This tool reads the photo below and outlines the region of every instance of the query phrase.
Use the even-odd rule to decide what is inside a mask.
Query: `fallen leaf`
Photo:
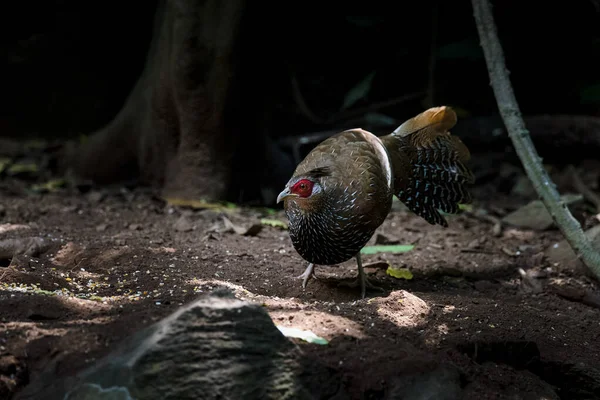
[[[535,200],[505,216],[501,221],[505,224],[521,228],[525,228],[540,231],[548,229],[554,225],[554,222],[552,217],[547,210],[544,204],[541,200]],[[561,196],[561,201],[567,206],[574,204],[583,200],[583,196],[578,194],[566,194]]]
[[[376,236],[375,243],[377,245],[394,245],[399,243],[399,241],[397,238],[393,237],[380,233],[379,232]]]
[[[353,105],[358,101],[366,97],[370,90],[372,85],[372,81],[375,75],[375,71],[370,73],[352,88],[346,95],[341,109],[345,109]]]
[[[193,230],[194,228],[194,223],[187,218],[187,217],[183,215],[173,224],[173,228],[177,231],[182,232],[188,232]]]
[[[24,142],[24,146],[29,150],[41,150],[45,149],[48,145],[47,141],[39,139],[31,139]]]
[[[370,263],[366,263],[362,266],[366,269],[366,268],[377,269],[387,269],[391,265],[389,262],[385,261],[375,261],[377,262]]]
[[[197,199],[192,199],[176,198],[168,197],[164,199],[168,205],[174,206],[187,207],[198,209],[209,209],[221,211],[231,210],[237,207],[234,203],[224,202],[208,202],[203,200]]]
[[[247,228],[245,232],[242,234],[245,236],[255,236],[262,231],[263,226],[260,224],[252,224],[251,226]]]
[[[34,163],[17,163],[10,165],[7,169],[7,173],[11,175],[16,175],[26,173],[36,173],[38,170],[38,166]]]
[[[406,268],[394,268],[390,266],[390,267],[387,268],[386,273],[387,274],[393,277],[399,279],[403,279],[410,280],[414,277],[413,276],[412,272]]]
[[[237,234],[245,236],[256,236],[262,229],[263,225],[259,224],[253,224],[247,228],[234,224],[228,217],[222,216],[223,221],[225,226],[225,231],[234,232]]]
[[[1,159],[0,157],[0,174],[11,165],[12,160],[10,158],[6,158],[2,157]]]
[[[259,208],[260,211],[262,211],[268,215],[275,215],[278,211],[272,208],[266,207],[264,208]]]
[[[30,229],[31,228],[27,225],[19,224],[0,224],[0,234],[16,230],[26,229]]]
[[[471,212],[473,211],[473,206],[470,204],[459,204],[458,207],[461,210]]]
[[[36,184],[32,185],[31,189],[32,191],[45,193],[46,192],[52,192],[56,190],[65,186],[66,184],[66,180],[61,178],[57,179],[53,179],[41,184]]]
[[[288,226],[285,222],[275,219],[270,219],[264,218],[260,220],[261,224],[279,228],[288,230]]]
[[[297,338],[305,341],[311,343],[322,345],[327,345],[328,341],[323,338],[318,336],[310,331],[303,330],[296,328],[286,327],[277,325],[277,327],[284,336],[289,337]]]
[[[385,253],[400,253],[407,252],[413,249],[415,245],[376,245],[374,246],[366,246],[361,249],[360,253],[366,255],[370,254]]]
[[[49,247],[49,242],[43,238],[39,237],[24,237],[26,238],[11,239],[7,239],[0,241],[0,259],[7,259],[22,254],[32,257],[36,257],[43,252]]]

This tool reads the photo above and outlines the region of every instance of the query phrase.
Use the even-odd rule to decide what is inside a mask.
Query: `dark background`
[[[359,107],[428,89],[432,46],[432,2],[397,3],[398,7],[380,16],[347,16],[349,10],[338,9],[337,14],[307,13],[306,8],[253,2],[247,7],[239,49],[240,77],[246,85],[245,104],[250,108],[267,105],[272,135],[296,134],[329,127],[312,123],[297,112],[292,93],[291,77],[296,76],[303,96],[313,112],[324,119],[339,111],[348,90],[375,71],[369,94],[352,106]],[[2,73],[2,135],[74,136],[100,128],[116,114],[143,67],[151,35],[155,2],[117,3],[65,1],[22,3],[18,9],[3,13]],[[494,10],[513,85],[524,114],[563,113],[597,115],[600,101],[600,29],[598,4],[592,1],[524,2],[497,0]],[[435,44],[434,103],[455,105],[464,116],[485,115],[497,112],[474,24],[470,1],[439,2]],[[423,110],[421,98],[378,111],[400,119]]]

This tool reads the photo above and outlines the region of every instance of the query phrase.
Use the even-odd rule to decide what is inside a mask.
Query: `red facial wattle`
[[[308,197],[312,194],[314,183],[311,181],[307,179],[301,179],[292,186],[290,191],[300,197],[304,198]]]

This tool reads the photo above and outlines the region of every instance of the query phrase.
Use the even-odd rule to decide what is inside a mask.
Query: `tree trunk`
[[[121,110],[111,123],[93,134],[67,157],[68,167],[74,178],[101,184],[126,179],[139,178],[142,183],[161,188],[163,196],[215,200],[225,197],[231,177],[231,159],[235,150],[236,139],[232,131],[226,128],[224,118],[227,101],[234,73],[233,52],[244,6],[244,0],[219,1],[215,0],[161,0],[157,8],[154,33],[144,70]]]

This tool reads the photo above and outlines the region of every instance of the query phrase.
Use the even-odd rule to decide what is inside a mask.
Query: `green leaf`
[[[347,22],[362,28],[369,28],[385,22],[385,17],[381,16],[346,16],[345,18]]]
[[[24,142],[25,147],[31,150],[41,150],[47,147],[47,142],[43,140],[39,139],[31,139]]]
[[[405,268],[394,268],[390,266],[390,267],[387,268],[386,273],[387,274],[393,277],[399,279],[403,279],[410,280],[414,277],[411,271]]]
[[[586,87],[580,91],[580,98],[582,103],[587,104],[596,104],[600,103],[600,83],[599,83]]]
[[[2,157],[0,159],[0,174],[11,165],[12,161],[10,158],[6,158]]]
[[[385,253],[402,253],[407,252],[413,249],[415,245],[376,245],[374,246],[366,246],[362,248],[360,253],[366,255],[370,254]]]
[[[38,184],[32,185],[31,189],[36,192],[51,192],[63,187],[67,184],[65,179],[59,179],[61,178],[57,179],[54,179],[42,184]]]
[[[459,204],[458,206],[460,210],[472,212],[473,210],[473,206],[470,204]]]
[[[440,59],[467,59],[471,61],[483,58],[483,53],[478,41],[474,36],[463,40],[447,44],[441,47],[437,51],[437,57]]]
[[[345,109],[351,106],[366,96],[371,89],[372,81],[375,75],[375,70],[369,74],[346,94],[342,108]]]
[[[38,166],[34,163],[17,163],[10,165],[7,170],[7,174],[8,173],[12,175],[15,175],[23,173],[34,173],[38,172]]]
[[[322,345],[327,345],[328,341],[323,338],[318,336],[312,332],[303,330],[297,328],[285,327],[277,325],[277,327],[284,336],[289,337],[297,338],[305,341],[311,343]]]
[[[284,222],[276,219],[272,219],[264,218],[260,220],[261,224],[284,229],[288,229],[288,225]]]
[[[386,127],[390,126],[394,126],[394,127],[399,125],[397,120],[391,117],[381,113],[371,112],[364,115],[365,122],[371,125]]]
[[[34,288],[33,293],[41,295],[54,296],[57,294],[54,292],[42,289],[35,289]]]
[[[236,204],[228,202],[211,202],[200,199],[181,198],[175,197],[166,197],[162,199],[164,199],[169,206],[187,207],[195,209],[209,209],[221,212],[235,209],[237,207]]]

